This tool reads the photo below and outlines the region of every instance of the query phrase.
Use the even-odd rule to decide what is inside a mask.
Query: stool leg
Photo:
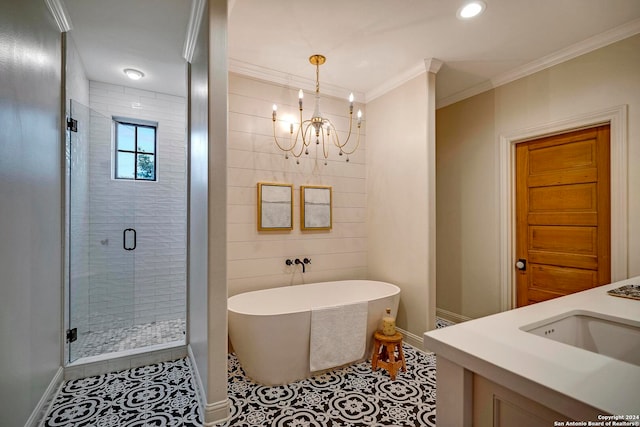
[[[395,344],[391,343],[387,343],[387,351],[389,359],[389,366],[390,376],[392,380],[395,380],[397,371],[397,368],[395,362]]]
[[[381,349],[380,356],[380,360],[384,361],[388,361],[388,353],[386,344],[382,344]]]
[[[402,362],[402,371],[405,372],[407,371],[406,366],[405,358],[403,353],[402,344],[403,343],[399,343],[398,346],[399,360],[403,361]]]
[[[381,342],[376,340],[374,344],[374,347],[372,355],[372,371],[376,371],[378,367],[379,354],[381,343]]]

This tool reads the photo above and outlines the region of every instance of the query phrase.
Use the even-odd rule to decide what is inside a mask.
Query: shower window
[[[115,131],[115,164],[114,177],[119,179],[156,181],[156,143],[157,123],[153,122],[131,119],[114,117]]]

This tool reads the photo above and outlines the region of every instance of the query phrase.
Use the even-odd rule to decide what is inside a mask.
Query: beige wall
[[[433,156],[430,152],[429,141],[433,127],[429,125],[429,107],[435,81],[432,73],[425,73],[367,104],[368,117],[367,128],[369,148],[367,154],[368,254],[369,278],[393,283],[402,288],[397,322],[398,326],[415,335],[420,335],[433,325],[433,300],[430,296],[430,250],[430,209],[434,204],[429,203],[430,177],[433,171]]]
[[[363,123],[360,147],[347,164],[332,145],[326,167],[321,153],[317,162],[313,143],[308,157],[303,155],[298,165],[293,157],[287,161],[272,139],[272,104],[278,104],[278,116],[283,119],[287,113],[299,117],[297,87],[288,88],[230,73],[229,92],[228,210],[228,295],[261,289],[296,284],[345,279],[365,278],[367,266],[366,252],[367,248],[366,218],[365,157],[366,147]],[[285,232],[257,232],[257,183],[262,181],[294,184],[294,230]],[[333,227],[332,231],[302,232],[300,228],[300,185],[328,185],[333,187]],[[348,129],[348,101],[322,95],[321,111],[334,122],[342,139]],[[312,262],[303,275],[299,266],[286,267],[285,259],[310,257]],[[304,118],[309,118],[313,110],[311,93],[306,92]],[[361,107],[366,118],[364,108],[356,103],[354,111]]]
[[[444,108],[437,111],[437,302],[438,308],[460,315],[474,318],[498,312],[500,308],[499,207],[499,136],[591,113],[624,104],[628,104],[628,276],[640,275],[640,197],[640,169],[634,166],[640,163],[640,36],[635,36]]]
[[[61,378],[62,336],[63,254],[62,250],[63,198],[61,118],[61,35],[44,1],[27,0],[18,2],[3,2],[0,17],[1,38],[0,45],[0,360],[0,426],[37,425],[37,419],[30,419],[50,384],[55,388],[54,378]]]

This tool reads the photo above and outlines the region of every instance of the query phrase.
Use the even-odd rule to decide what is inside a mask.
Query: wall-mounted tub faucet
[[[288,266],[295,265],[293,264],[298,265],[298,264],[302,266],[302,272],[305,273],[306,271],[306,265],[311,263],[311,259],[309,258],[305,258],[301,261],[298,257],[294,260],[288,259],[284,263]]]

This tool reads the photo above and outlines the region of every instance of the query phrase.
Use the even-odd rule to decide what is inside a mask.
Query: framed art
[[[258,208],[258,231],[287,231],[293,229],[293,186],[290,184],[268,183],[260,182],[257,184],[258,196],[257,204]]]
[[[300,186],[301,198],[300,202],[301,210],[301,230],[331,230],[332,226],[332,187],[328,186]]]

